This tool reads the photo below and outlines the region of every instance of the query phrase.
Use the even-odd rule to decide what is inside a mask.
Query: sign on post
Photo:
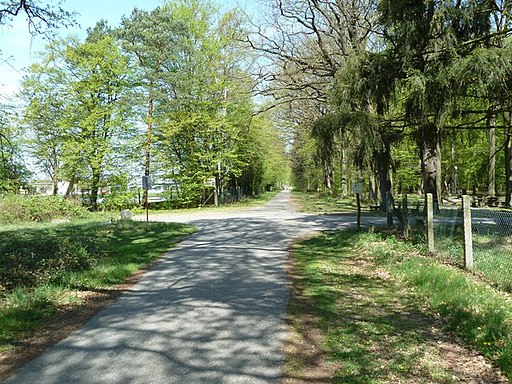
[[[142,188],[146,190],[149,190],[150,188],[150,182],[151,184],[150,176],[142,176]]]
[[[213,178],[207,178],[209,179],[205,180],[204,185],[206,186],[210,186],[215,187],[216,185],[216,181],[215,177],[211,177]]]
[[[357,230],[361,229],[360,228],[361,218],[361,207],[360,196],[363,192],[363,183],[361,182],[357,182],[352,184],[352,193],[356,195],[357,213]]]
[[[362,194],[364,192],[363,188],[363,184],[362,182],[352,183],[352,193],[355,194]]]

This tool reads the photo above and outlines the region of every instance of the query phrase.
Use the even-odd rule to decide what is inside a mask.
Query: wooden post
[[[402,217],[403,219],[403,234],[405,239],[408,239],[409,235],[409,229],[408,210],[408,205],[407,194],[404,194],[403,197]]]
[[[393,211],[392,202],[391,193],[392,192],[388,191],[386,193],[386,208],[387,220],[387,224],[389,227],[393,226]]]
[[[427,216],[427,240],[428,248],[430,252],[434,252],[435,251],[434,240],[434,234],[433,211],[433,194],[429,192],[426,196]]]
[[[357,212],[357,228],[358,232],[360,230],[361,220],[361,206],[360,197],[360,193],[356,193]]]
[[[471,197],[467,195],[463,195],[463,209],[464,231],[464,267],[469,270],[473,269],[473,259],[472,236],[471,213]]]
[[[219,206],[219,191],[217,185],[217,179],[216,176],[213,180],[214,194],[214,206],[217,207]]]
[[[144,204],[146,215],[146,222],[149,222],[149,198],[150,180],[150,176],[145,174],[142,178],[142,184],[144,191]]]

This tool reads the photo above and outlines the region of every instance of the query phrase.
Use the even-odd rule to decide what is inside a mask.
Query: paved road
[[[288,246],[291,239],[314,230],[351,227],[355,218],[346,216],[315,216],[295,213],[288,192],[284,192],[264,207],[235,212],[226,211],[183,215],[159,216],[152,219],[189,222],[199,227],[199,231],[174,249],[134,287],[117,301],[103,310],[83,327],[36,359],[26,365],[5,383],[69,384],[202,383],[276,383],[280,378],[285,327],[284,323],[288,292],[285,270]]]

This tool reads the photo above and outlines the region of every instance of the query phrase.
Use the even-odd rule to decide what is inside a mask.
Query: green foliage
[[[349,213],[354,215],[357,209],[356,202],[354,197],[344,199],[340,199],[329,196],[322,195],[317,193],[306,192],[294,189],[292,193],[294,199],[298,205],[300,211],[303,212],[320,214],[331,213]]]
[[[53,219],[70,218],[83,217],[87,215],[87,212],[78,201],[71,199],[64,199],[59,196],[40,196],[14,195],[10,194],[0,198],[0,224],[9,224],[34,221],[39,222],[49,221]]]
[[[512,377],[511,357],[512,353],[512,307],[508,298],[465,272],[445,265],[421,255],[422,251],[410,243],[397,241],[395,237],[382,234],[342,232],[321,235],[310,240],[300,242],[295,249],[296,271],[300,271],[300,284],[305,295],[312,298],[326,336],[325,348],[332,360],[340,363],[341,368],[337,373],[337,380],[342,383],[380,381],[387,377],[407,379],[414,371],[413,381],[418,382],[436,382],[453,379],[454,373],[438,359],[439,353],[430,349],[431,343],[428,338],[433,323],[441,319],[449,331],[454,332],[499,366],[505,375]],[[430,376],[440,374],[442,378]]]
[[[135,66],[138,83],[135,101],[140,115],[139,119],[147,123],[145,150],[151,171],[176,184],[172,201],[173,206],[190,207],[200,205],[212,192],[204,186],[205,181],[215,177],[219,190],[227,190],[241,187],[247,193],[258,193],[266,187],[279,185],[285,177],[284,145],[280,147],[275,134],[266,127],[255,133],[262,125],[252,120],[252,106],[251,96],[253,81],[246,67],[246,52],[241,42],[245,37],[240,14],[235,11],[220,13],[218,7],[209,1],[185,0],[162,5],[150,12],[135,10],[130,17],[124,19],[118,31],[123,46],[132,59]],[[281,172],[276,171],[277,166],[281,168]]]
[[[83,187],[90,190],[90,202],[93,209],[97,208],[98,190],[104,182],[108,164],[116,163],[119,173],[122,165],[117,163],[121,157],[113,150],[118,144],[118,140],[125,139],[129,129],[128,119],[130,109],[125,100],[129,85],[131,72],[128,62],[128,57],[122,53],[110,29],[101,21],[95,28],[89,31],[86,40],[82,42],[75,38],[51,42],[40,64],[31,66],[29,75],[23,82],[23,95],[28,103],[24,116],[24,121],[31,133],[29,142],[32,152],[42,170],[50,176],[54,184],[64,179],[74,183],[81,178]]]
[[[30,175],[23,162],[21,146],[17,139],[20,134],[20,129],[16,125],[17,115],[14,109],[0,103],[0,194],[11,193],[15,193],[19,191],[20,187],[25,186]]]
[[[81,302],[79,290],[103,289],[122,282],[137,270],[144,267],[157,258],[185,235],[192,233],[194,229],[185,225],[169,223],[153,223],[127,222],[109,223],[94,221],[86,221],[82,223],[38,226],[22,226],[5,230],[0,227],[0,289],[2,296],[0,303],[0,350],[8,349],[44,326],[46,321],[59,309],[79,306]]]
[[[108,211],[120,211],[126,209],[132,209],[139,206],[138,199],[138,193],[135,189],[131,191],[115,191],[105,196],[101,204],[101,209]]]

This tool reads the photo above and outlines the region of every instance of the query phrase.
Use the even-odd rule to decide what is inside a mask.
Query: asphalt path
[[[297,213],[290,201],[290,192],[284,191],[265,206],[238,211],[202,211],[194,214],[154,215],[151,220],[187,222],[197,226],[199,230],[165,255],[164,259],[144,276],[141,281],[115,302],[101,311],[84,326],[62,341],[52,346],[42,355],[24,366],[5,383],[11,384],[79,384],[106,383],[110,384],[191,383],[277,383],[281,377],[286,309],[289,292],[285,273],[289,245],[293,239],[314,231],[349,228],[355,225],[355,216],[311,215]]]

